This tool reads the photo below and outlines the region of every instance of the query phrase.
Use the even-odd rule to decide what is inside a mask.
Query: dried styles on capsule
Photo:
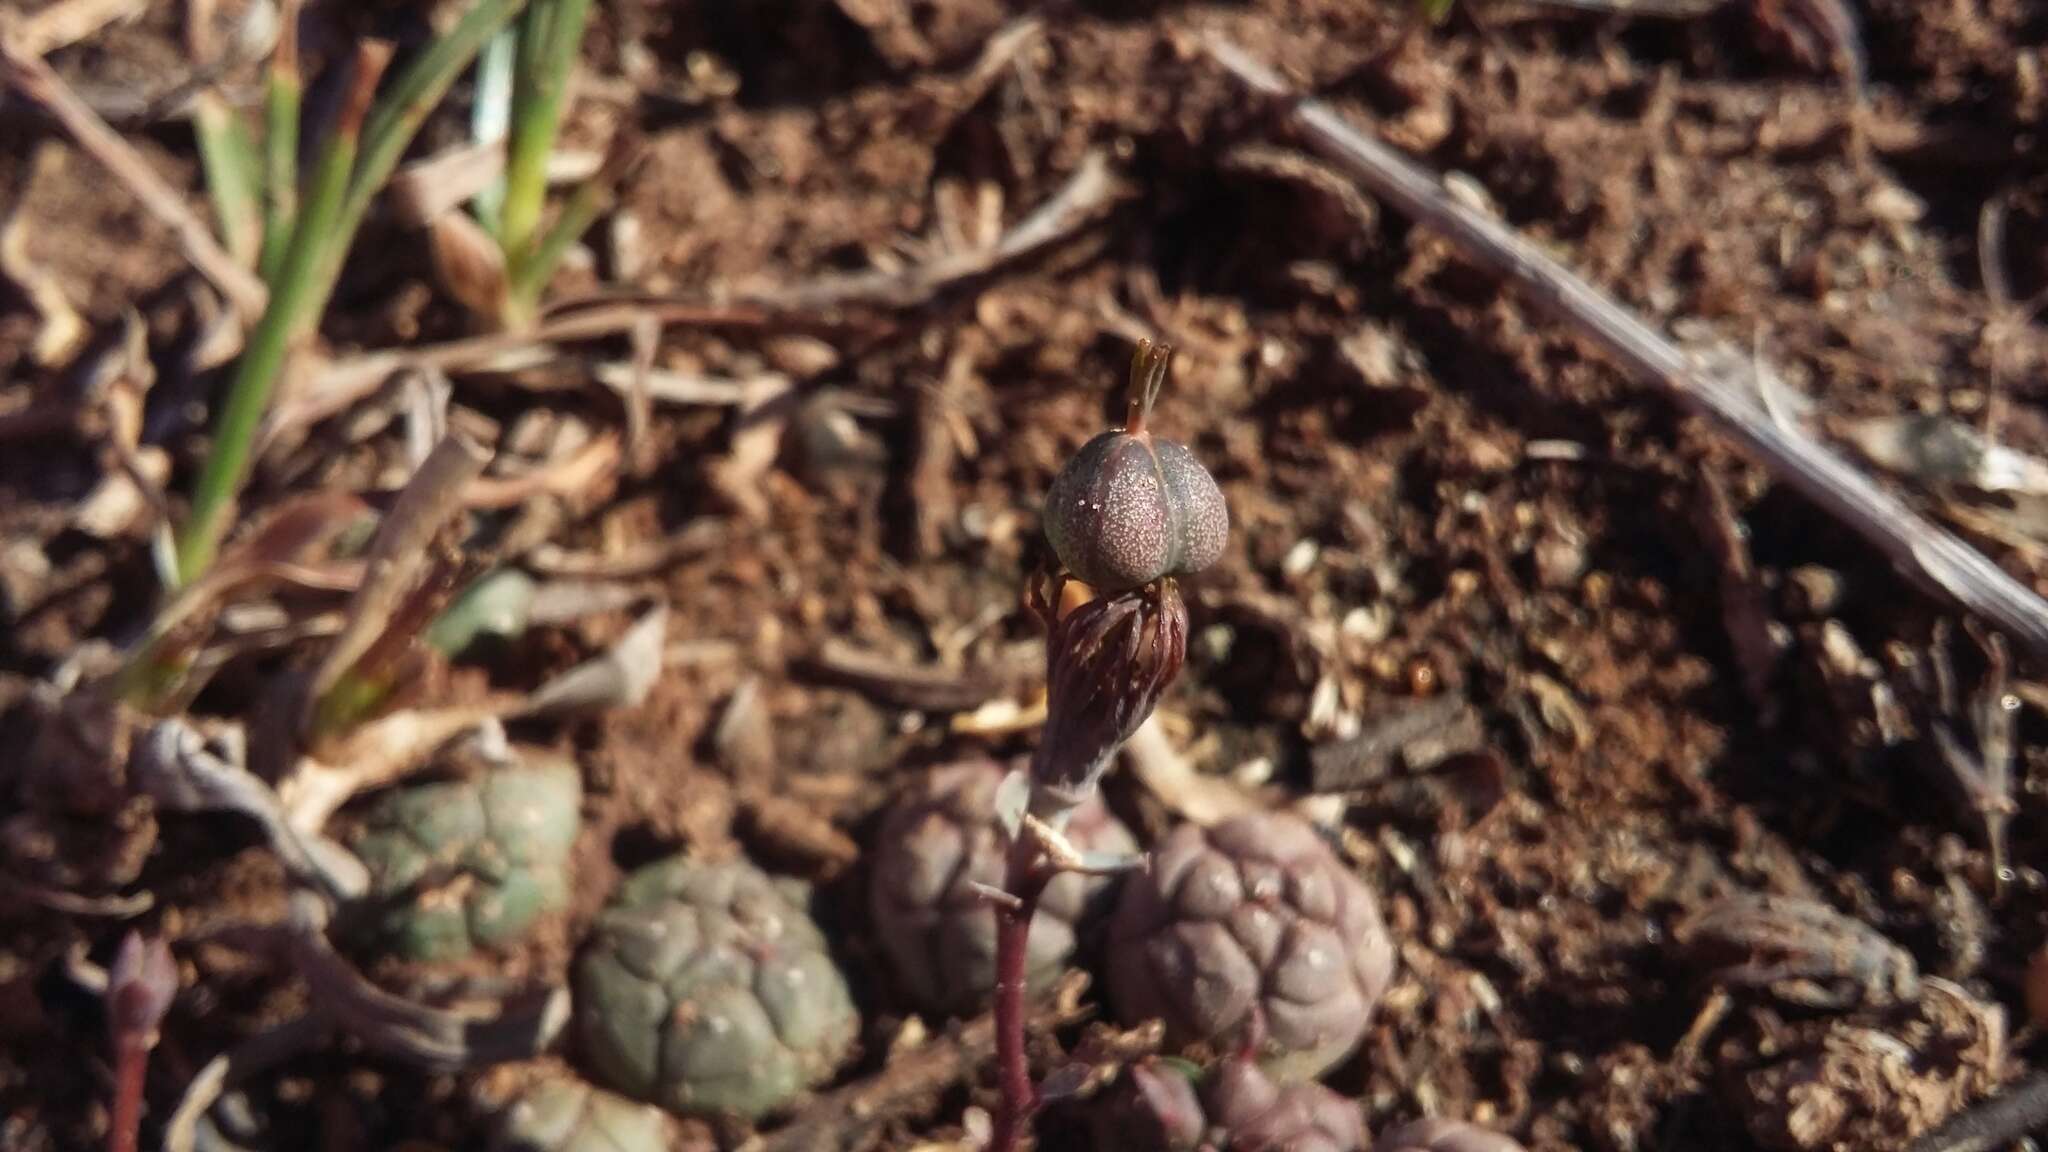
[[[1188,575],[1212,565],[1220,556],[1228,535],[1228,511],[1217,483],[1184,444],[1154,435],[1147,427],[1149,412],[1167,373],[1172,348],[1141,340],[1132,364],[1130,410],[1124,427],[1104,432],[1088,442],[1058,474],[1047,493],[1045,531],[1062,563],[1076,576],[1105,593],[1139,587],[1162,577]]]

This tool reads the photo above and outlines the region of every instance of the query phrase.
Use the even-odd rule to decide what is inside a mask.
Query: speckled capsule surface
[[[1185,576],[1209,567],[1220,557],[1228,537],[1229,517],[1220,487],[1185,445],[1149,433],[1112,429],[1087,442],[1059,473],[1048,491],[1044,515],[1046,535],[1067,570],[1086,582],[1108,593],[1137,587],[1165,576]]]
[[[1316,1078],[1353,1052],[1393,974],[1395,951],[1372,895],[1305,821],[1289,814],[1260,812],[1234,818],[1211,828],[1183,824],[1158,845],[1150,872],[1130,877],[1122,891],[1107,942],[1109,999],[1126,1022],[1163,1019],[1170,1045],[1234,1049],[1256,1040],[1259,1064],[1282,1082]]]
[[[820,930],[788,889],[743,861],[711,863],[678,858],[645,867],[625,880],[612,906],[602,915],[576,969],[575,1006],[583,1055],[595,1076],[610,1087],[680,1114],[727,1115],[755,1119],[779,1110],[836,1071],[858,1037],[859,1019],[843,975],[832,961]]]

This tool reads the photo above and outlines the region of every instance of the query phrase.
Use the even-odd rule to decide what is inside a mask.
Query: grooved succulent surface
[[[994,987],[996,922],[994,910],[972,885],[1001,886],[1005,847],[994,815],[995,796],[1005,771],[993,761],[977,760],[937,768],[898,802],[883,820],[871,886],[871,907],[892,967],[906,990],[926,1008],[935,1012],[966,1014],[986,1004]],[[1108,878],[1067,873],[1054,879],[1043,894],[1028,937],[1027,976],[1034,991],[1045,988],[1073,958],[1081,935],[1103,909],[1111,890]],[[1134,853],[1136,842],[1095,797],[1074,811],[1066,832],[1083,851]]]
[[[1237,1152],[1363,1152],[1366,1141],[1365,1127],[1357,1104],[1315,1081],[1277,1084],[1254,1064],[1233,1059],[1214,1070],[1202,1092],[1210,1123],[1222,1136],[1218,1146]]]
[[[420,785],[390,793],[371,809],[354,847],[371,874],[371,900],[385,905],[376,927],[383,944],[405,957],[425,961],[456,959],[478,948],[505,947],[521,938],[542,916],[567,905],[567,862],[580,822],[581,780],[575,764],[532,752],[520,765],[492,770],[475,779]]]
[[[1170,1062],[1157,1060],[1131,1065],[1115,1089],[1098,1103],[1094,1116],[1095,1148],[1107,1152],[1363,1152],[1368,1137],[1358,1104],[1315,1081],[1277,1083],[1250,1060],[1231,1056],[1210,1069],[1197,1085]]]
[[[612,907],[602,915],[576,970],[576,1008],[584,1054],[601,1080],[619,1090],[679,1113],[731,1114],[752,1119],[777,1110],[835,1071],[857,1037],[859,1020],[847,988],[815,923],[779,884],[744,862],[702,863],[679,858],[649,866],[626,879]]]
[[[1394,950],[1371,894],[1303,820],[1281,813],[1258,813],[1231,819],[1210,830],[1187,824],[1175,830],[1155,851],[1151,872],[1131,878],[1124,888],[1109,933],[1108,985],[1113,1004],[1127,1022],[1163,1018],[1173,1045],[1203,1042],[1227,1051],[1262,1031],[1261,1065],[1282,1080],[1313,1079],[1352,1052],[1393,972]]]
[[[560,1077],[544,1080],[530,1088],[501,1115],[491,1152],[664,1152],[668,1145],[667,1125],[658,1109],[621,1097],[569,1078]]]

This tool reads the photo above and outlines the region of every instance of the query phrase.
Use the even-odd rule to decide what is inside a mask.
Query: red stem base
[[[1032,1081],[1025,1043],[1025,1010],[1029,929],[1038,902],[1050,877],[1040,865],[1037,846],[1021,836],[1009,849],[1004,890],[1018,901],[1015,905],[997,907],[997,976],[994,1008],[1000,1101],[990,1146],[991,1152],[1013,1152],[1038,1105],[1038,1092]]]
[[[148,1055],[147,1046],[132,1042],[116,1042],[114,1090],[107,1140],[107,1152],[137,1152],[143,1091]]]

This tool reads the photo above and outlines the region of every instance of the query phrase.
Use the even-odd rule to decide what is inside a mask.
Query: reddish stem
[[[137,1152],[143,1092],[149,1047],[138,1039],[118,1039],[115,1045],[115,1084],[107,1142],[108,1152]]]
[[[1039,865],[1037,845],[1021,836],[1012,842],[1008,855],[1004,891],[1017,899],[1015,905],[997,907],[997,974],[994,1009],[1000,1100],[989,1152],[1013,1152],[1038,1103],[1025,1048],[1025,1009],[1029,928],[1050,874]]]

